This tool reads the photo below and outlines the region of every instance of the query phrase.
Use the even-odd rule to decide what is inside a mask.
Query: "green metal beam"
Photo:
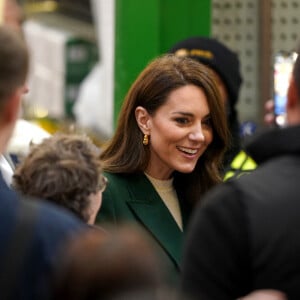
[[[136,77],[149,61],[158,55],[165,52],[176,42],[184,38],[195,35],[209,36],[211,28],[211,9],[210,0],[116,0],[116,10],[115,15],[116,21],[115,28],[115,80],[114,121],[116,122],[125,94]]]

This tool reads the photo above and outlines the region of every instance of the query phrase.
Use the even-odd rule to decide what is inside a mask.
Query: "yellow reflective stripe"
[[[241,151],[234,159],[231,164],[231,169],[242,170],[250,170],[255,169],[257,165],[256,164],[253,159],[249,156],[243,151]]]
[[[257,165],[254,160],[243,151],[241,151],[234,159],[231,164],[230,166],[230,170],[227,171],[224,176],[223,179],[225,181],[233,177],[237,178],[246,173],[253,170],[257,167]]]
[[[257,166],[257,165],[254,161],[250,156],[248,156],[246,161],[242,167],[242,170],[252,170],[256,168]]]
[[[229,172],[226,172],[225,177],[224,175],[223,181],[225,181],[229,179],[235,175],[235,172],[231,171],[227,171]]]
[[[240,151],[239,154],[237,154],[231,164],[231,168],[236,169],[240,169],[242,164],[243,164],[247,156],[245,152],[244,151]]]

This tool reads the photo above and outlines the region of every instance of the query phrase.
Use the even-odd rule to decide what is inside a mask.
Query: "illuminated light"
[[[34,114],[35,118],[43,118],[47,117],[49,113],[47,109],[39,107],[35,107],[34,110]]]

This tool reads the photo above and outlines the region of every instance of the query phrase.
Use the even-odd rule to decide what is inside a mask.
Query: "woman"
[[[101,154],[102,165],[109,182],[108,188],[103,195],[103,204],[96,221],[103,223],[107,222],[116,224],[124,222],[135,222],[144,228],[156,242],[157,248],[165,258],[166,266],[173,269],[173,275],[178,276],[183,235],[192,208],[201,198],[204,193],[213,186],[221,181],[219,171],[228,139],[228,133],[225,110],[211,72],[208,68],[196,61],[189,58],[177,57],[173,55],[165,55],[152,61],[138,77],[128,92],[121,110],[115,134]]]

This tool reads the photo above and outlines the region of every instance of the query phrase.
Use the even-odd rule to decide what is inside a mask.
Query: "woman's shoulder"
[[[126,174],[116,173],[107,172],[103,172],[103,174],[107,179],[107,184],[106,191],[103,193],[107,194],[108,192],[110,193],[112,193],[116,192],[121,190],[119,189],[126,189],[129,183],[129,179],[130,175]]]
[[[108,182],[107,187],[104,193],[106,195],[110,194],[110,196],[111,196],[116,193],[120,194],[120,191],[123,191],[124,195],[130,190],[150,189],[148,188],[153,186],[152,185],[144,174],[145,173],[136,173],[132,174],[104,172],[104,176],[107,178]]]
[[[119,183],[126,183],[142,181],[146,180],[146,176],[142,173],[136,173],[132,174],[126,173],[113,173],[105,171],[104,170],[103,174],[108,180],[108,182]]]
[[[120,183],[126,181],[127,176],[126,175],[126,174],[117,173],[113,173],[104,171],[103,174],[108,180],[109,183],[118,183],[118,182]]]

